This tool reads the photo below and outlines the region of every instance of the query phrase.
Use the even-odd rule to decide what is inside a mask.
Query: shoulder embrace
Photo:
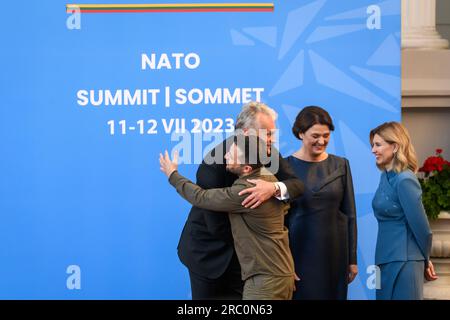
[[[240,202],[245,199],[248,195],[248,194],[239,195],[240,192],[253,186],[251,183],[243,181],[237,180],[231,187],[230,191],[231,195],[236,201],[240,201]]]

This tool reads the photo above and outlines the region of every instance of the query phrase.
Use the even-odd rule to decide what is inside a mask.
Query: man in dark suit
[[[181,261],[189,270],[192,295],[192,299],[242,299],[243,285],[240,266],[235,251],[228,214],[212,214],[207,210],[193,206],[183,229],[178,246],[178,254]],[[235,129],[241,131],[245,134],[255,129],[259,137],[265,140],[270,157],[275,160],[265,166],[275,175],[279,182],[271,182],[260,180],[248,180],[256,185],[254,187],[244,190],[239,195],[249,193],[242,206],[255,208],[275,195],[279,200],[295,199],[303,193],[304,187],[302,182],[297,178],[287,162],[272,146],[273,133],[275,129],[276,112],[263,103],[251,102],[243,107],[237,119]],[[238,177],[226,170],[226,162],[224,158],[230,138],[212,149],[199,166],[196,176],[196,184],[205,189],[230,187]]]

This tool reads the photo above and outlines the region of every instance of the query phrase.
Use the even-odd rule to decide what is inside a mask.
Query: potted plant
[[[422,201],[427,215],[430,220],[436,220],[442,212],[449,211],[450,207],[450,162],[444,159],[442,155],[443,149],[436,149],[436,155],[428,157],[425,161],[423,165],[419,170],[423,175],[423,177],[418,177],[422,188]]]
[[[424,285],[424,296],[430,299],[450,299],[450,275],[447,270],[450,270],[450,216],[449,212],[450,204],[450,162],[444,159],[442,155],[442,149],[437,149],[435,156],[428,157],[425,161],[423,165],[419,170],[420,174],[419,180],[422,188],[422,200],[425,210],[430,222],[430,226],[433,233],[431,255],[435,269],[439,276],[438,281],[429,282]]]

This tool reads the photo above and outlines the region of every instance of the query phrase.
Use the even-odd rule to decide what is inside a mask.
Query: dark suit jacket
[[[181,261],[190,271],[194,273],[210,279],[217,279],[223,274],[229,265],[235,251],[228,214],[213,214],[208,210],[203,209],[193,206],[190,211],[188,218],[182,232],[178,246],[178,254]],[[226,140],[217,146],[207,155],[198,169],[196,177],[196,184],[205,189],[230,187],[238,177],[227,171],[224,156],[227,150],[226,149],[230,142],[231,137]],[[304,185],[296,176],[285,159],[282,158],[278,151],[272,148],[272,158],[278,158],[279,162],[278,171],[274,173],[277,179],[286,185],[291,200],[297,198],[303,193]],[[214,163],[210,164],[204,160],[220,154],[221,163]],[[238,264],[237,259],[232,260]]]

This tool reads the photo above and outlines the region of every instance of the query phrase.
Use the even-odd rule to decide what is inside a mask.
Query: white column
[[[402,48],[427,49],[445,49],[449,47],[449,43],[448,40],[442,38],[436,29],[436,0],[402,0]]]

